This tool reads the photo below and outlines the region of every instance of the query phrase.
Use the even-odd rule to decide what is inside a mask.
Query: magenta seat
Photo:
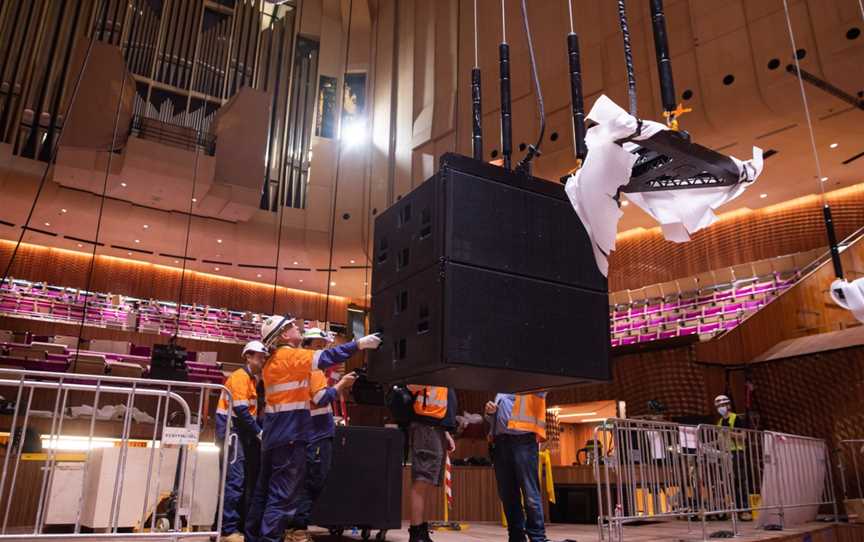
[[[686,312],[683,319],[686,320],[696,319],[701,317],[702,316],[702,312],[701,310],[699,311],[690,311]]]
[[[636,343],[637,341],[637,337],[631,336],[629,337],[623,337],[620,341],[620,345],[624,346],[625,345],[631,345]]]
[[[614,332],[620,332],[629,330],[632,326],[628,323],[624,323],[626,324],[619,324],[614,326]]]
[[[643,342],[648,342],[656,340],[658,336],[659,335],[655,332],[656,333],[651,333],[639,335],[638,340],[638,342],[642,343]]]
[[[722,323],[722,328],[725,330],[731,329],[737,326],[739,322],[738,323],[737,319],[732,319],[734,320],[727,320]]]
[[[698,330],[698,326],[683,326],[678,328],[678,332],[679,336],[683,336],[695,334]]]
[[[650,305],[645,308],[645,314],[652,314],[663,311],[662,310],[662,305]]]
[[[726,314],[730,313],[734,313],[743,308],[743,303],[731,303],[733,304],[728,304],[723,307],[723,313]]]
[[[754,310],[758,310],[764,302],[761,300],[753,300],[755,301],[750,301],[744,302],[744,309],[748,311]]]
[[[659,325],[665,322],[665,318],[661,316],[660,317],[656,317],[648,319],[648,325],[651,326]]]
[[[659,339],[665,339],[672,338],[677,336],[678,332],[677,330],[667,330],[665,331],[661,331],[659,334]]]
[[[612,340],[611,338],[611,345],[612,347],[616,347],[620,345],[621,342],[620,339],[617,339],[613,338]]]
[[[719,321],[714,323],[706,324],[699,326],[698,333],[703,334],[712,333],[718,330],[720,327]]]
[[[734,292],[731,290],[724,290],[726,291],[719,292],[715,295],[715,299],[719,301],[720,300],[724,300],[728,299],[732,297]]]
[[[703,313],[704,317],[708,317],[716,315],[722,312],[722,307],[708,307],[710,308],[705,308]]]

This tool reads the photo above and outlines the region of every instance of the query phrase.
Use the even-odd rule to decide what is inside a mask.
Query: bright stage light
[[[342,143],[348,147],[353,147],[365,143],[367,136],[365,122],[356,120],[347,122],[343,127],[341,137]]]

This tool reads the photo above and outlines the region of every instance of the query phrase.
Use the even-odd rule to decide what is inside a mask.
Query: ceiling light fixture
[[[140,241],[139,239],[135,239],[134,241],[136,244],[141,242]]]
[[[350,264],[355,264],[355,260],[351,259],[353,260],[350,260]]]
[[[122,182],[121,181],[120,186],[124,188],[127,187],[127,183],[126,182]]]
[[[191,201],[194,203],[198,202],[197,201],[197,198],[193,197]]]
[[[150,226],[148,224],[144,224],[143,227],[145,229],[149,229]]]
[[[179,264],[180,263],[179,260],[174,260],[174,262],[175,264]]]
[[[127,252],[127,254],[128,256],[132,256],[132,252]]]
[[[46,222],[43,224],[47,227],[50,227],[51,226],[50,222]]]
[[[220,271],[220,268],[218,267],[214,267],[215,272],[216,271]]]
[[[293,265],[298,265],[298,263],[299,262],[295,261],[294,260]]]
[[[302,283],[303,283],[303,279],[299,279],[299,282]]]
[[[760,193],[760,198],[762,199],[767,198],[767,194],[766,193],[762,193],[761,195]]]
[[[821,182],[825,182],[828,181],[829,178],[826,176],[824,176],[820,178]]]
[[[83,248],[83,244],[79,243],[77,245],[78,248]]]
[[[67,209],[63,208],[61,209],[61,213],[65,213],[63,214],[67,213]]]
[[[330,284],[331,288],[332,286],[336,286],[336,283],[335,282],[331,282]]]
[[[558,418],[577,417],[585,417],[596,416],[598,412],[581,412],[579,413],[559,414]]]
[[[261,278],[263,276],[259,273],[255,276],[257,276],[257,278]]]
[[[627,200],[623,200],[621,204],[623,208],[629,205],[629,201]]]
[[[832,143],[828,146],[832,149],[834,149],[838,147],[838,143],[834,142],[836,143]]]

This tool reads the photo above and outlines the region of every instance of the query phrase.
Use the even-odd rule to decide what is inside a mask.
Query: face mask
[[[725,406],[721,406],[717,408],[718,413],[722,416],[726,416],[729,411],[729,408]]]

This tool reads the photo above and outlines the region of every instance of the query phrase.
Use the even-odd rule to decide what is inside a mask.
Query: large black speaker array
[[[444,385],[467,389],[509,392],[561,386],[609,377],[608,293],[606,279],[597,270],[589,238],[560,185],[517,173],[454,154],[443,155],[438,172],[379,216],[375,224],[372,285],[373,329],[384,334],[385,344],[370,355],[369,376],[376,381]]]

